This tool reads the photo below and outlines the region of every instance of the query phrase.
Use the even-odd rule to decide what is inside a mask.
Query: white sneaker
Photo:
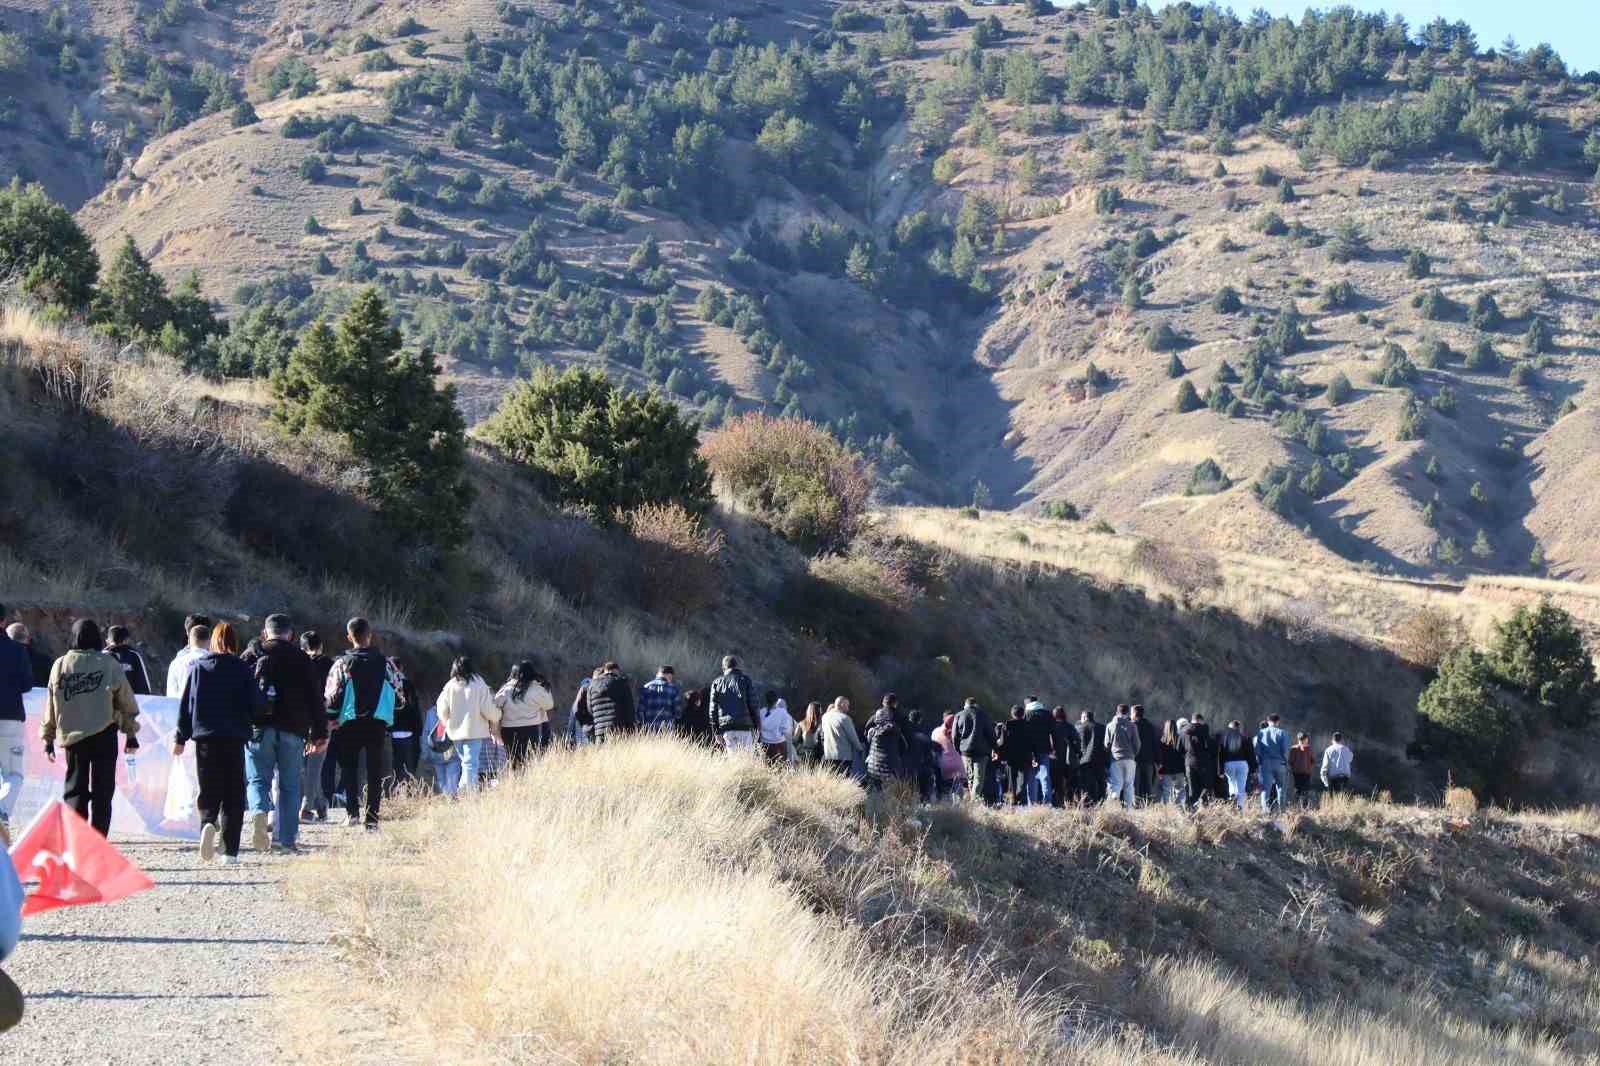
[[[257,812],[253,815],[252,846],[257,853],[266,853],[270,851],[271,841],[267,812]]]
[[[200,856],[202,861],[209,862],[215,858],[218,832],[217,827],[214,823],[206,823],[202,828],[200,839]]]
[[[223,865],[230,866],[236,866],[240,864],[240,858],[236,855],[225,855],[222,860]]]

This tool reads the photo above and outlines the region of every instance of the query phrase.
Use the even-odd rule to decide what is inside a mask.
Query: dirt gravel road
[[[289,902],[282,889],[287,865],[310,857],[259,855],[248,851],[248,827],[240,865],[201,864],[195,844],[168,840],[113,838],[113,842],[156,881],[156,888],[113,904],[63,908],[25,920],[20,944],[5,968],[24,991],[27,1011],[21,1025],[0,1037],[0,1062],[30,1066],[60,1063],[77,1065],[252,1066],[290,1061],[285,1028],[271,998],[275,988],[323,968],[332,973],[334,953],[326,920]],[[302,826],[301,844],[316,851],[347,829]]]

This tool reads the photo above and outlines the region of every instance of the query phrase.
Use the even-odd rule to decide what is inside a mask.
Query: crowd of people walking
[[[1319,792],[1348,789],[1354,755],[1338,731],[1318,755],[1304,731],[1292,739],[1272,713],[1248,732],[1238,719],[1214,732],[1202,712],[1154,723],[1142,705],[1119,705],[1105,723],[1085,709],[1076,718],[1031,696],[995,719],[973,699],[941,715],[905,708],[889,693],[859,729],[847,697],[808,704],[798,719],[775,691],[761,692],[731,654],[705,687],[684,687],[669,664],[637,687],[616,662],[606,661],[581,680],[569,711],[565,742],[596,745],[637,731],[671,733],[781,766],[814,766],[858,780],[871,791],[902,781],[926,802],[965,798],[993,805],[1176,804],[1190,809],[1212,800],[1244,807],[1253,793],[1262,812],[1315,803]],[[437,697],[426,706],[400,658],[384,655],[366,618],[349,619],[343,653],[332,657],[315,631],[297,632],[286,614],[269,615],[259,635],[244,644],[234,626],[196,614],[184,619],[185,644],[168,666],[165,694],[179,702],[173,754],[194,746],[201,857],[236,863],[247,824],[253,849],[296,853],[299,824],[327,820],[330,805],[342,803],[347,825],[377,828],[385,796],[407,785],[451,796],[470,793],[543,753],[553,742],[554,687],[530,660],[516,663],[497,689],[483,679],[469,656],[457,657]],[[66,755],[64,800],[103,834],[109,834],[118,754],[138,750],[139,696],[151,694],[151,674],[125,626],[75,621],[69,650],[54,661],[35,654],[27,627],[15,622],[0,637],[0,829],[9,841],[9,819],[23,782],[24,693],[39,685],[48,692],[39,733],[48,759]]]

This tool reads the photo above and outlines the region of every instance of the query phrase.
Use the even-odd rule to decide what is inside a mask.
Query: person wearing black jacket
[[[390,735],[392,755],[392,772],[385,782],[387,794],[392,796],[398,787],[415,779],[419,760],[423,717],[424,713],[415,684],[407,673],[403,663],[396,657],[391,657],[389,661],[400,677],[401,702],[395,712],[395,720]]]
[[[972,798],[984,802],[994,802],[992,757],[995,739],[995,725],[974,699],[968,698],[954,720],[953,727],[957,747],[962,757]]]
[[[118,661],[127,677],[135,696],[146,696],[152,693],[148,671],[143,657],[130,643],[130,633],[126,626],[118,624],[109,626],[106,631],[107,645],[105,651]]]
[[[636,721],[633,685],[615,662],[606,662],[596,674],[586,692],[585,709],[595,742],[603,743],[610,737],[630,732],[635,728]]]
[[[880,707],[868,722],[866,736],[868,746],[866,784],[869,790],[882,789],[890,780],[914,774],[915,768],[911,762],[910,723],[900,711],[897,696],[890,692],[884,696]]]
[[[1029,780],[1028,795],[1030,804],[1053,804],[1054,793],[1051,772],[1054,750],[1053,728],[1050,713],[1036,697],[1029,697],[1025,704],[1025,720],[1032,749],[1036,772]]]
[[[1025,805],[1029,802],[1028,781],[1038,766],[1034,757],[1034,747],[1023,709],[1020,705],[1013,705],[1008,720],[998,727],[998,753],[1005,777],[1004,788],[1009,789],[1012,807]]]
[[[1095,719],[1092,711],[1084,710],[1076,727],[1080,740],[1080,757],[1078,786],[1087,802],[1100,803],[1106,798],[1107,770],[1110,760],[1110,754],[1105,742],[1104,730]]]
[[[286,853],[296,852],[305,756],[308,748],[324,743],[327,733],[327,720],[315,670],[309,657],[295,642],[291,622],[285,614],[268,615],[260,638],[241,659],[250,667],[264,698],[264,708],[246,750],[249,798],[252,815],[252,846],[259,852],[275,846]],[[278,813],[275,829],[269,837],[268,818],[275,809]],[[277,803],[273,802],[273,784],[276,777]]]
[[[173,755],[180,758],[189,740],[194,739],[199,792],[197,803],[202,822],[200,853],[203,860],[213,859],[220,831],[227,864],[236,864],[245,806],[245,744],[250,740],[265,701],[251,669],[238,657],[239,641],[230,623],[219,623],[212,632],[211,651],[193,662],[181,699]]]
[[[1077,769],[1081,756],[1081,742],[1078,732],[1067,719],[1065,708],[1057,705],[1051,712],[1051,724],[1054,755],[1051,765],[1053,781],[1053,805],[1059,807],[1076,802],[1077,794],[1076,781]]]
[[[1196,713],[1180,739],[1179,747],[1183,756],[1188,792],[1188,805],[1190,810],[1213,795],[1218,773],[1217,746],[1201,713]]]
[[[336,739],[328,727],[328,715],[319,698],[319,705],[323,718],[325,739],[308,747],[302,777],[302,805],[300,816],[302,821],[327,820],[328,798],[335,790],[335,774],[337,770],[337,757],[333,750]],[[300,635],[300,648],[306,652],[311,667],[315,690],[319,695],[324,692],[328,675],[335,661],[323,652],[323,640],[315,630],[307,630]]]
[[[1143,704],[1134,704],[1131,709],[1131,717],[1139,738],[1139,748],[1135,758],[1135,782],[1136,800],[1142,804],[1150,804],[1156,801],[1156,774],[1159,757],[1159,746],[1160,736],[1154,724],[1147,716]]]

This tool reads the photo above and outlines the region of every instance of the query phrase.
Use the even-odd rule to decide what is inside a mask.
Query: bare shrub
[[[1468,637],[1465,626],[1457,617],[1439,608],[1423,607],[1412,613],[1389,632],[1389,639],[1400,656],[1410,662],[1430,670],[1437,670],[1449,651],[1467,641]]]
[[[733,420],[708,438],[700,448],[714,475],[738,500],[778,534],[810,551],[832,551],[846,547],[860,529],[871,489],[870,468],[863,457],[816,424],[797,418],[776,418],[753,412]]]
[[[707,606],[719,596],[717,577],[725,538],[721,530],[707,528],[701,518],[675,503],[645,504],[619,517],[637,544],[637,591],[642,606],[651,613],[679,619]]]
[[[1292,644],[1311,644],[1320,639],[1330,628],[1323,605],[1315,601],[1296,598],[1275,611],[1273,617],[1280,627],[1286,639]]]
[[[1205,592],[1219,589],[1224,585],[1217,558],[1212,554],[1181,548],[1162,541],[1142,539],[1135,546],[1129,561],[1134,567],[1176,591],[1186,603],[1192,602]]]

